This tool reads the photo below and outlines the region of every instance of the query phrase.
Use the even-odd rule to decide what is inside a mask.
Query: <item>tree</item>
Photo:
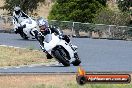
[[[118,6],[121,11],[126,12],[124,11],[129,11],[129,8],[132,7],[132,0],[118,0]]]
[[[8,10],[10,14],[11,14],[13,10],[16,5],[20,5],[21,9],[28,14],[30,11],[32,14],[33,10],[36,10],[39,4],[39,3],[43,3],[46,1],[44,0],[5,0],[5,3],[4,1],[5,5],[3,6],[3,10],[4,9]]]
[[[69,21],[84,22],[92,22],[92,20],[95,16],[96,12],[101,8],[105,6],[105,4],[103,4],[105,0],[102,0],[102,4],[101,2],[100,4],[101,0],[56,0],[55,4],[53,6],[48,18],[51,20],[51,19],[54,20],[64,20]]]
[[[96,16],[93,20],[94,23],[99,24],[115,25],[128,25],[130,21],[130,17],[128,13],[126,12],[118,12],[118,13],[109,9],[106,8],[98,12],[98,14],[96,14]]]
[[[107,0],[97,0],[98,2],[104,6],[106,6]]]

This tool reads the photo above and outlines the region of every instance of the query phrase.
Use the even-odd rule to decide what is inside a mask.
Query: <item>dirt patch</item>
[[[87,84],[80,86],[82,85],[77,84],[76,79],[76,75],[65,75],[60,74],[56,75],[14,75],[0,76],[0,88],[131,88],[132,86],[131,82],[130,84]]]

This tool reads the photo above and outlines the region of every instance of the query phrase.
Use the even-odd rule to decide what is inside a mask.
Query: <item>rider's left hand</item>
[[[59,39],[63,39],[63,35],[59,35]]]

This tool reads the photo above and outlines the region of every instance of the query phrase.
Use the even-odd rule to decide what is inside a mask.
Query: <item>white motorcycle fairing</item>
[[[23,19],[23,21],[19,24],[22,26],[26,25],[26,27],[25,28],[23,28],[23,32],[27,35],[27,37],[34,37],[35,35],[33,31],[35,31],[35,30],[38,31],[36,27],[37,27],[37,23],[36,23],[37,22],[31,19],[31,18],[28,18],[28,19]],[[32,32],[30,33],[30,32]],[[32,33],[32,34],[31,34]]]
[[[45,36],[45,39],[43,43],[44,43],[44,49],[51,55],[53,54],[51,52],[54,47],[58,46],[62,46],[62,47],[66,49],[64,50],[67,50],[69,54],[70,58],[69,57],[70,61],[71,62],[75,60],[74,56],[74,52],[70,46],[69,43],[68,43],[64,40],[58,38],[58,36],[57,36],[53,33],[51,34],[49,34]]]

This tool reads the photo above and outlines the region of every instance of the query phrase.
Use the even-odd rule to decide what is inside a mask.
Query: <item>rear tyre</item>
[[[55,58],[61,63],[65,66],[70,66],[70,63],[68,57],[64,51],[63,49],[59,50],[55,50],[53,55],[54,55]]]

